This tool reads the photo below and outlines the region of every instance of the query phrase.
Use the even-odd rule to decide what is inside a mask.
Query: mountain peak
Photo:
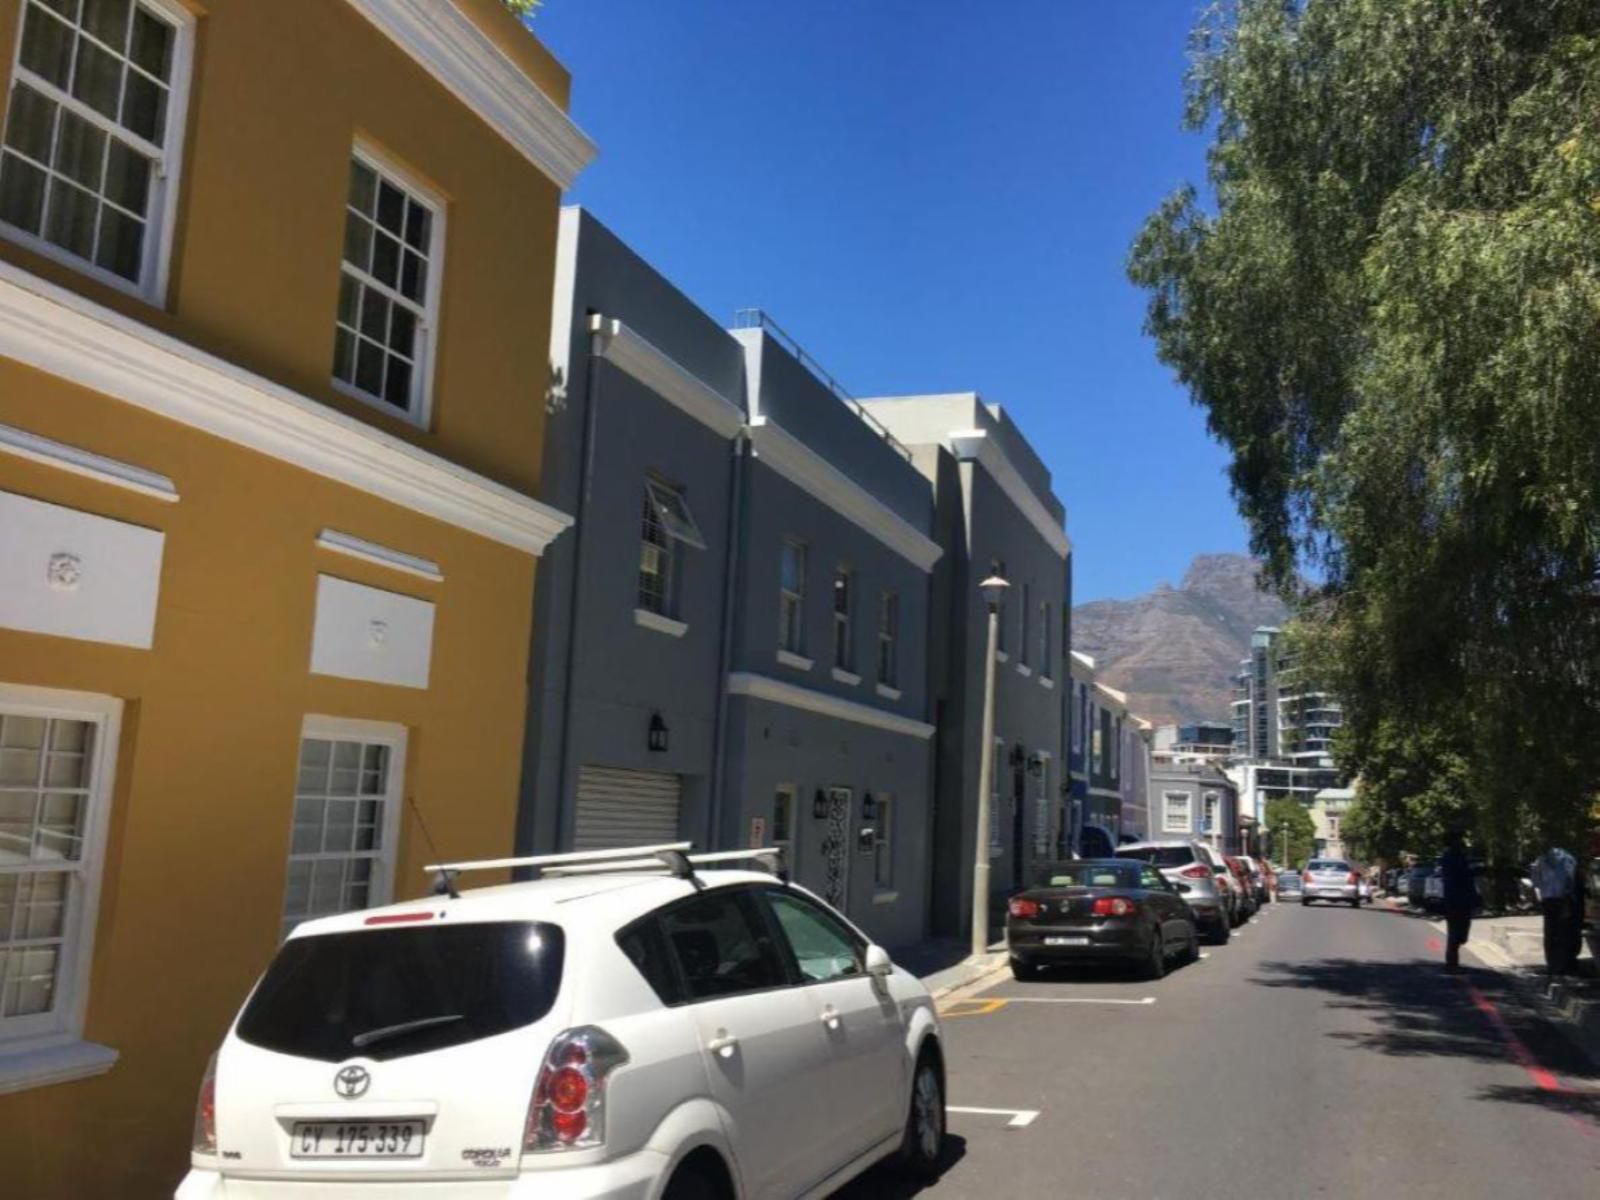
[[[1258,563],[1244,554],[1213,553],[1194,556],[1177,589],[1164,582],[1143,596],[1127,600],[1094,601],[1073,608],[1073,649],[1096,657],[1102,681],[1129,694],[1132,711],[1157,724],[1230,719],[1233,674],[1248,653],[1250,635],[1258,626],[1283,624],[1289,612],[1276,597],[1257,588]]]

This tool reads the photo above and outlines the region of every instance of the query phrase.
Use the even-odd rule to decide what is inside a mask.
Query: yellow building
[[[5,47],[0,156],[0,1196],[17,1199],[168,1196],[186,1166],[197,1079],[231,1016],[286,929],[301,917],[427,891],[428,836],[450,858],[506,854],[513,841],[535,559],[569,520],[537,502],[559,194],[594,151],[566,115],[566,71],[494,0],[0,0],[0,46]]]

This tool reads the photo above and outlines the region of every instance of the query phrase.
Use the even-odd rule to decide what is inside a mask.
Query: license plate
[[[313,1159],[383,1159],[420,1157],[424,1152],[425,1122],[418,1120],[296,1122],[292,1126],[290,1152],[292,1158]]]
[[[1070,946],[1081,946],[1090,944],[1090,940],[1087,936],[1076,937],[1048,936],[1043,939],[1045,945]]]

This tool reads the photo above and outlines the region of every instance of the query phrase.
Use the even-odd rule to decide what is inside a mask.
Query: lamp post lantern
[[[986,954],[988,946],[988,913],[990,874],[990,814],[989,805],[994,766],[993,733],[999,610],[1009,583],[1001,576],[995,573],[980,584],[988,615],[983,714],[976,830],[971,938],[971,953],[976,956]]]

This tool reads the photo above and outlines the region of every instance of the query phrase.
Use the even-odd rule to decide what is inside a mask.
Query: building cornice
[[[571,517],[503,485],[10,265],[0,262],[0,355],[449,524],[536,555],[573,522]]]
[[[980,463],[1058,556],[1065,558],[1072,550],[1071,540],[1061,525],[1028,484],[997,442],[984,430],[968,430],[951,433],[949,439],[950,447],[959,457]]]
[[[737,672],[728,676],[728,692],[733,695],[745,695],[826,716],[921,739],[930,738],[935,730],[933,726],[892,712],[749,672]]]
[[[749,426],[756,457],[786,479],[848,519],[925,572],[930,572],[943,551],[941,547],[769,418],[757,417]]]
[[[671,403],[687,415],[728,440],[737,436],[744,424],[744,414],[738,405],[618,319],[594,315],[590,327],[595,342],[594,355],[606,360]]]
[[[563,190],[569,188],[581,170],[593,159],[598,149],[562,109],[492,42],[463,11],[445,0],[347,0],[359,12]]]
[[[16,427],[0,424],[0,451],[167,502],[177,502],[179,494],[171,479],[153,471],[48,439]]]

